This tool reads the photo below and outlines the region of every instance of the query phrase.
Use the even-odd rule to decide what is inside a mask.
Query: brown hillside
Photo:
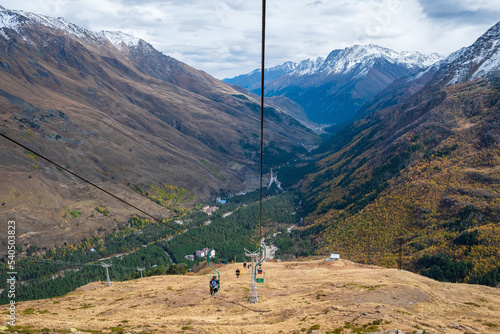
[[[102,35],[71,25],[72,30],[58,28],[46,23],[57,19],[34,20],[32,16],[3,9],[2,13],[18,24],[16,29],[0,28],[0,131],[87,179],[164,217],[173,216],[172,212],[153,203],[146,206],[126,184],[141,186],[146,191],[166,185],[188,191],[182,203],[172,201],[165,206],[172,211],[192,206],[196,202],[212,200],[221,189],[231,194],[258,187],[258,163],[260,143],[260,110],[259,101],[208,75],[161,53],[142,40],[137,45],[118,48]],[[89,189],[40,159],[18,148],[2,138],[0,142],[0,221],[15,220],[22,233],[33,232],[38,238],[19,238],[19,244],[26,248],[30,245],[53,247],[66,241],[71,243],[102,228],[107,232],[126,223],[132,212],[118,208],[105,196],[99,197]],[[274,109],[266,108],[265,141],[268,152],[266,163],[272,164],[272,159],[304,150],[300,144],[312,144],[315,139],[312,133],[290,117]],[[97,205],[110,210],[110,216],[97,217],[94,209]],[[67,218],[66,209],[81,212],[80,219]],[[86,226],[76,226],[81,220]]]
[[[398,329],[408,333],[426,330],[431,333],[499,333],[500,290],[476,285],[442,283],[405,271],[362,265],[347,261],[327,262],[322,260],[303,262],[273,262],[264,264],[266,286],[258,289],[260,303],[248,304],[249,279],[250,271],[239,264],[228,265],[221,268],[222,288],[218,296],[211,298],[207,290],[209,275],[193,276],[159,276],[123,282],[114,282],[110,288],[101,282],[91,283],[62,297],[36,301],[18,303],[17,324],[23,328],[42,329],[45,334],[59,331],[143,333],[278,333],[311,332],[316,328],[318,333],[352,333],[357,327],[359,331],[384,333]],[[242,277],[236,279],[234,272],[238,266],[244,271]]]

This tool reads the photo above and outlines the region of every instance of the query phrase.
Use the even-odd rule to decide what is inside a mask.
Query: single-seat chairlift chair
[[[219,271],[218,271],[211,265],[210,260],[210,256],[212,249],[210,249],[207,255],[207,263],[209,267],[213,269],[214,272],[211,276],[210,274],[211,279],[216,273],[217,277],[217,286],[215,294],[216,296],[220,290],[220,284],[221,286],[220,279],[220,275]]]

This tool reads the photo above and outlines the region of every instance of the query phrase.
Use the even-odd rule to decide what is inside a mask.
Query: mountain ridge
[[[411,264],[411,270],[424,272],[436,278],[450,280],[443,272],[456,265],[464,270],[453,281],[478,282],[497,271],[496,253],[500,244],[500,239],[497,232],[500,213],[500,204],[498,195],[500,131],[499,124],[500,111],[498,85],[500,63],[495,62],[500,51],[496,45],[498,23],[472,45],[453,54],[426,74],[432,76],[415,86],[420,77],[403,78],[396,87],[372,102],[372,110],[325,142],[317,154],[318,161],[313,172],[302,181],[301,190],[306,197],[305,205],[311,213],[306,221],[317,230],[313,238],[321,250],[336,249],[352,254],[352,260],[394,266],[398,249],[403,249],[403,255]],[[451,78],[455,78],[463,61],[468,75],[462,76],[459,84],[449,85]],[[488,71],[477,71],[484,63],[491,64]],[[477,236],[474,240],[464,241],[468,235]]]
[[[464,83],[475,79],[486,78],[490,79],[490,75],[498,75],[500,64],[500,21],[479,37],[471,46],[459,50],[453,53],[440,64],[440,69],[436,75],[433,85],[440,85],[449,86]]]
[[[290,61],[265,69],[266,74],[276,72],[280,76],[284,74],[297,75],[307,75],[314,74],[318,72],[335,73],[344,73],[352,69],[353,65],[366,62],[367,59],[380,58],[382,57],[394,63],[402,64],[408,67],[412,67],[425,68],[432,65],[443,58],[436,53],[425,55],[417,51],[411,52],[407,51],[397,52],[388,48],[382,47],[372,44],[366,45],[356,45],[331,51],[327,57],[323,57],[319,56],[300,61],[298,63]],[[244,76],[258,74],[260,75],[261,69],[257,69],[246,74],[239,75]],[[231,83],[234,78],[223,79]],[[252,87],[248,90],[253,90],[260,87]],[[270,74],[271,80],[276,77]]]
[[[258,100],[206,74],[157,51],[148,43],[139,39],[137,43],[120,43],[118,48],[101,33],[94,33],[58,19],[2,9],[0,13],[0,100],[0,126],[3,133],[17,139],[30,148],[48,156],[74,172],[139,203],[162,217],[172,216],[174,210],[181,211],[199,201],[212,200],[219,192],[233,193],[257,188],[258,184],[258,157],[260,122]],[[25,235],[19,241],[22,245],[36,244],[49,247],[94,234],[98,227],[110,232],[128,221],[131,212],[73,180],[67,178],[56,169],[26,152],[20,151],[2,141],[0,183],[11,191],[1,194],[3,220],[18,214],[20,228],[34,233]],[[297,139],[308,144],[318,140],[310,131],[278,109],[266,106],[265,140],[269,167],[285,157],[304,150]],[[166,185],[168,191],[189,193],[179,202],[170,201],[168,209],[135,194],[127,184],[148,188]],[[69,218],[65,208],[71,208],[84,214],[85,220]],[[109,217],[97,215],[95,207],[107,207],[113,212]],[[22,202],[23,193],[31,193],[33,202]]]
[[[399,52],[371,44],[366,46],[357,45],[340,50],[333,50],[326,58],[318,57],[302,61],[298,63],[289,62],[267,69],[265,73],[265,96],[285,96],[302,106],[311,120],[319,124],[345,122],[352,118],[357,111],[372,97],[384,89],[396,79],[412,75],[438,61],[441,57],[436,54],[426,56],[417,52]],[[260,86],[260,70],[256,70],[248,74],[229,79],[223,79],[229,83],[239,85],[254,93],[259,94]]]

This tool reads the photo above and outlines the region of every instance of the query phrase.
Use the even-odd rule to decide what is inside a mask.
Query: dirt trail
[[[329,261],[320,260],[305,262],[266,262],[263,266],[265,273],[265,287],[258,289],[259,303],[249,304],[247,300],[250,282],[250,269],[243,269],[242,264],[231,264],[220,268],[222,283],[222,288],[218,296],[211,298],[208,292],[209,275],[194,276],[157,276],[123,282],[113,282],[111,288],[97,282],[86,285],[63,297],[19,303],[17,325],[38,328],[77,330],[98,330],[120,332],[120,326],[124,333],[242,333],[306,333],[310,332],[321,333],[333,332],[352,333],[354,327],[360,328],[364,327],[365,331],[384,333],[397,329],[409,333],[426,330],[431,333],[500,333],[500,289],[476,285],[441,283],[409,272],[357,264],[347,261]],[[234,274],[238,266],[242,272],[241,278],[236,278]]]

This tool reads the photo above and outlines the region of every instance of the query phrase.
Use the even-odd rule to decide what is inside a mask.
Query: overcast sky
[[[446,55],[472,43],[489,28],[500,20],[500,0],[267,0],[266,67],[275,66],[289,60],[298,61],[317,56],[325,57],[333,50],[355,45],[372,43],[399,51],[419,51],[425,53],[437,52]],[[261,39],[261,0],[0,0],[0,4],[6,8],[65,18],[73,23],[94,31],[117,30],[132,34],[149,42],[162,52],[220,79],[246,73],[260,67]]]

